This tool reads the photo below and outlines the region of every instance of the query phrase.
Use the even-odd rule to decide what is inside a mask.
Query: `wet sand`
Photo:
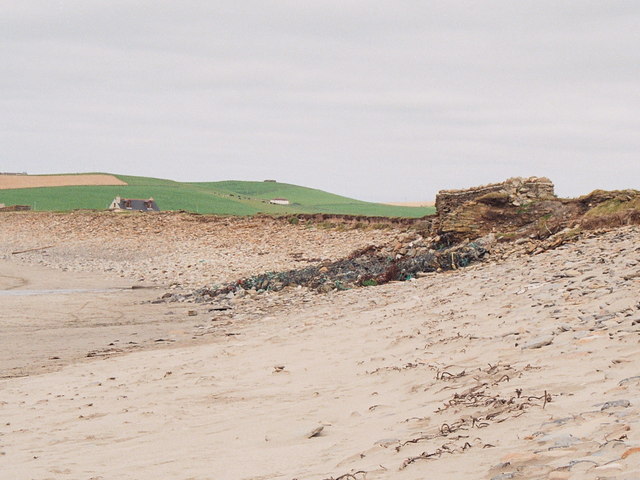
[[[191,337],[191,322],[186,310],[190,307],[184,305],[176,306],[170,310],[162,306],[148,303],[164,292],[156,288],[132,288],[127,282],[113,276],[91,273],[67,272],[0,261],[0,376],[5,378],[47,372],[93,356],[102,356],[174,343]]]

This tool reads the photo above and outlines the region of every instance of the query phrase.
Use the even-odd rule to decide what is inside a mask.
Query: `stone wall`
[[[23,205],[17,205],[5,206],[2,204],[0,204],[1,205],[0,210],[2,212],[10,212],[23,211],[27,211],[31,210],[31,206]]]
[[[305,222],[309,221],[315,223],[321,223],[325,222],[339,224],[385,225],[394,226],[405,225],[417,226],[423,229],[430,230],[431,228],[432,216],[428,216],[421,218],[387,217],[359,216],[339,214],[316,213],[318,214],[295,214],[280,218],[285,218],[290,222],[294,218],[301,222]]]

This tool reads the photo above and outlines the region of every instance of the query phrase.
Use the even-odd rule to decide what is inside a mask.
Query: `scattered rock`
[[[622,380],[617,384],[620,386],[622,386],[628,383],[640,382],[640,376],[632,376],[634,377],[629,377]]]
[[[551,344],[554,339],[554,335],[546,335],[537,337],[521,346],[522,349],[537,349]]]
[[[595,467],[594,470],[598,472],[617,471],[621,471],[625,468],[619,463],[611,463],[609,464],[603,465]]]
[[[375,442],[374,445],[376,445],[380,446],[384,448],[387,448],[392,445],[399,444],[400,440],[396,438],[384,438],[386,439],[381,439]]]
[[[567,448],[576,444],[581,443],[581,440],[577,438],[572,435],[568,434],[569,435],[565,435],[558,437],[557,436],[553,445],[550,449],[558,449]]]
[[[565,471],[561,471],[557,470],[549,473],[548,477],[548,480],[567,480],[571,478],[571,472]]]
[[[311,438],[313,438],[319,436],[322,431],[324,430],[324,426],[323,425],[319,425],[321,426],[316,427],[306,434],[305,436],[310,439]]]
[[[517,472],[509,472],[505,473],[499,474],[491,478],[491,480],[507,480],[512,479],[517,477]]]
[[[623,399],[621,400],[611,401],[605,402],[602,406],[600,410],[603,411],[613,408],[621,407],[624,408],[628,408],[631,404],[629,400],[625,400]]]
[[[628,457],[632,455],[640,454],[640,447],[636,447],[629,449],[624,452],[621,457],[622,459],[626,459]]]

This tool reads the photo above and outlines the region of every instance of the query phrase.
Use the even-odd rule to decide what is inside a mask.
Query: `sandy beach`
[[[136,255],[121,255],[97,247],[104,238],[67,233],[63,215],[47,225],[32,226],[31,217],[15,215],[0,232],[0,478],[75,479],[357,479],[640,479],[640,247],[640,228],[627,227],[585,237],[537,255],[521,254],[492,259],[452,272],[426,274],[411,281],[320,294],[299,288],[229,299],[225,304],[156,301],[169,291],[180,291],[254,272],[310,264],[315,258],[339,258],[366,244],[396,241],[404,231],[333,231],[241,221],[165,230],[166,244],[148,242],[135,251],[136,235],[122,237],[115,248]],[[12,250],[56,244],[55,248],[14,255]],[[247,238],[270,238],[269,242],[248,243]]]

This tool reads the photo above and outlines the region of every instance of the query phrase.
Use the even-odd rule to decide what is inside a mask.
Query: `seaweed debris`
[[[407,281],[422,273],[458,269],[481,260],[490,250],[495,238],[491,235],[477,240],[452,247],[438,250],[430,249],[424,253],[417,254],[413,256],[389,256],[383,247],[370,246],[356,251],[346,258],[331,262],[322,263],[304,268],[280,272],[268,272],[235,281],[222,286],[206,287],[195,290],[190,296],[191,300],[200,303],[215,299],[221,296],[227,296],[248,291],[259,292],[276,292],[288,287],[304,287],[321,293],[367,286],[381,285],[393,281]],[[166,294],[163,299],[170,302],[180,300],[180,295]]]

